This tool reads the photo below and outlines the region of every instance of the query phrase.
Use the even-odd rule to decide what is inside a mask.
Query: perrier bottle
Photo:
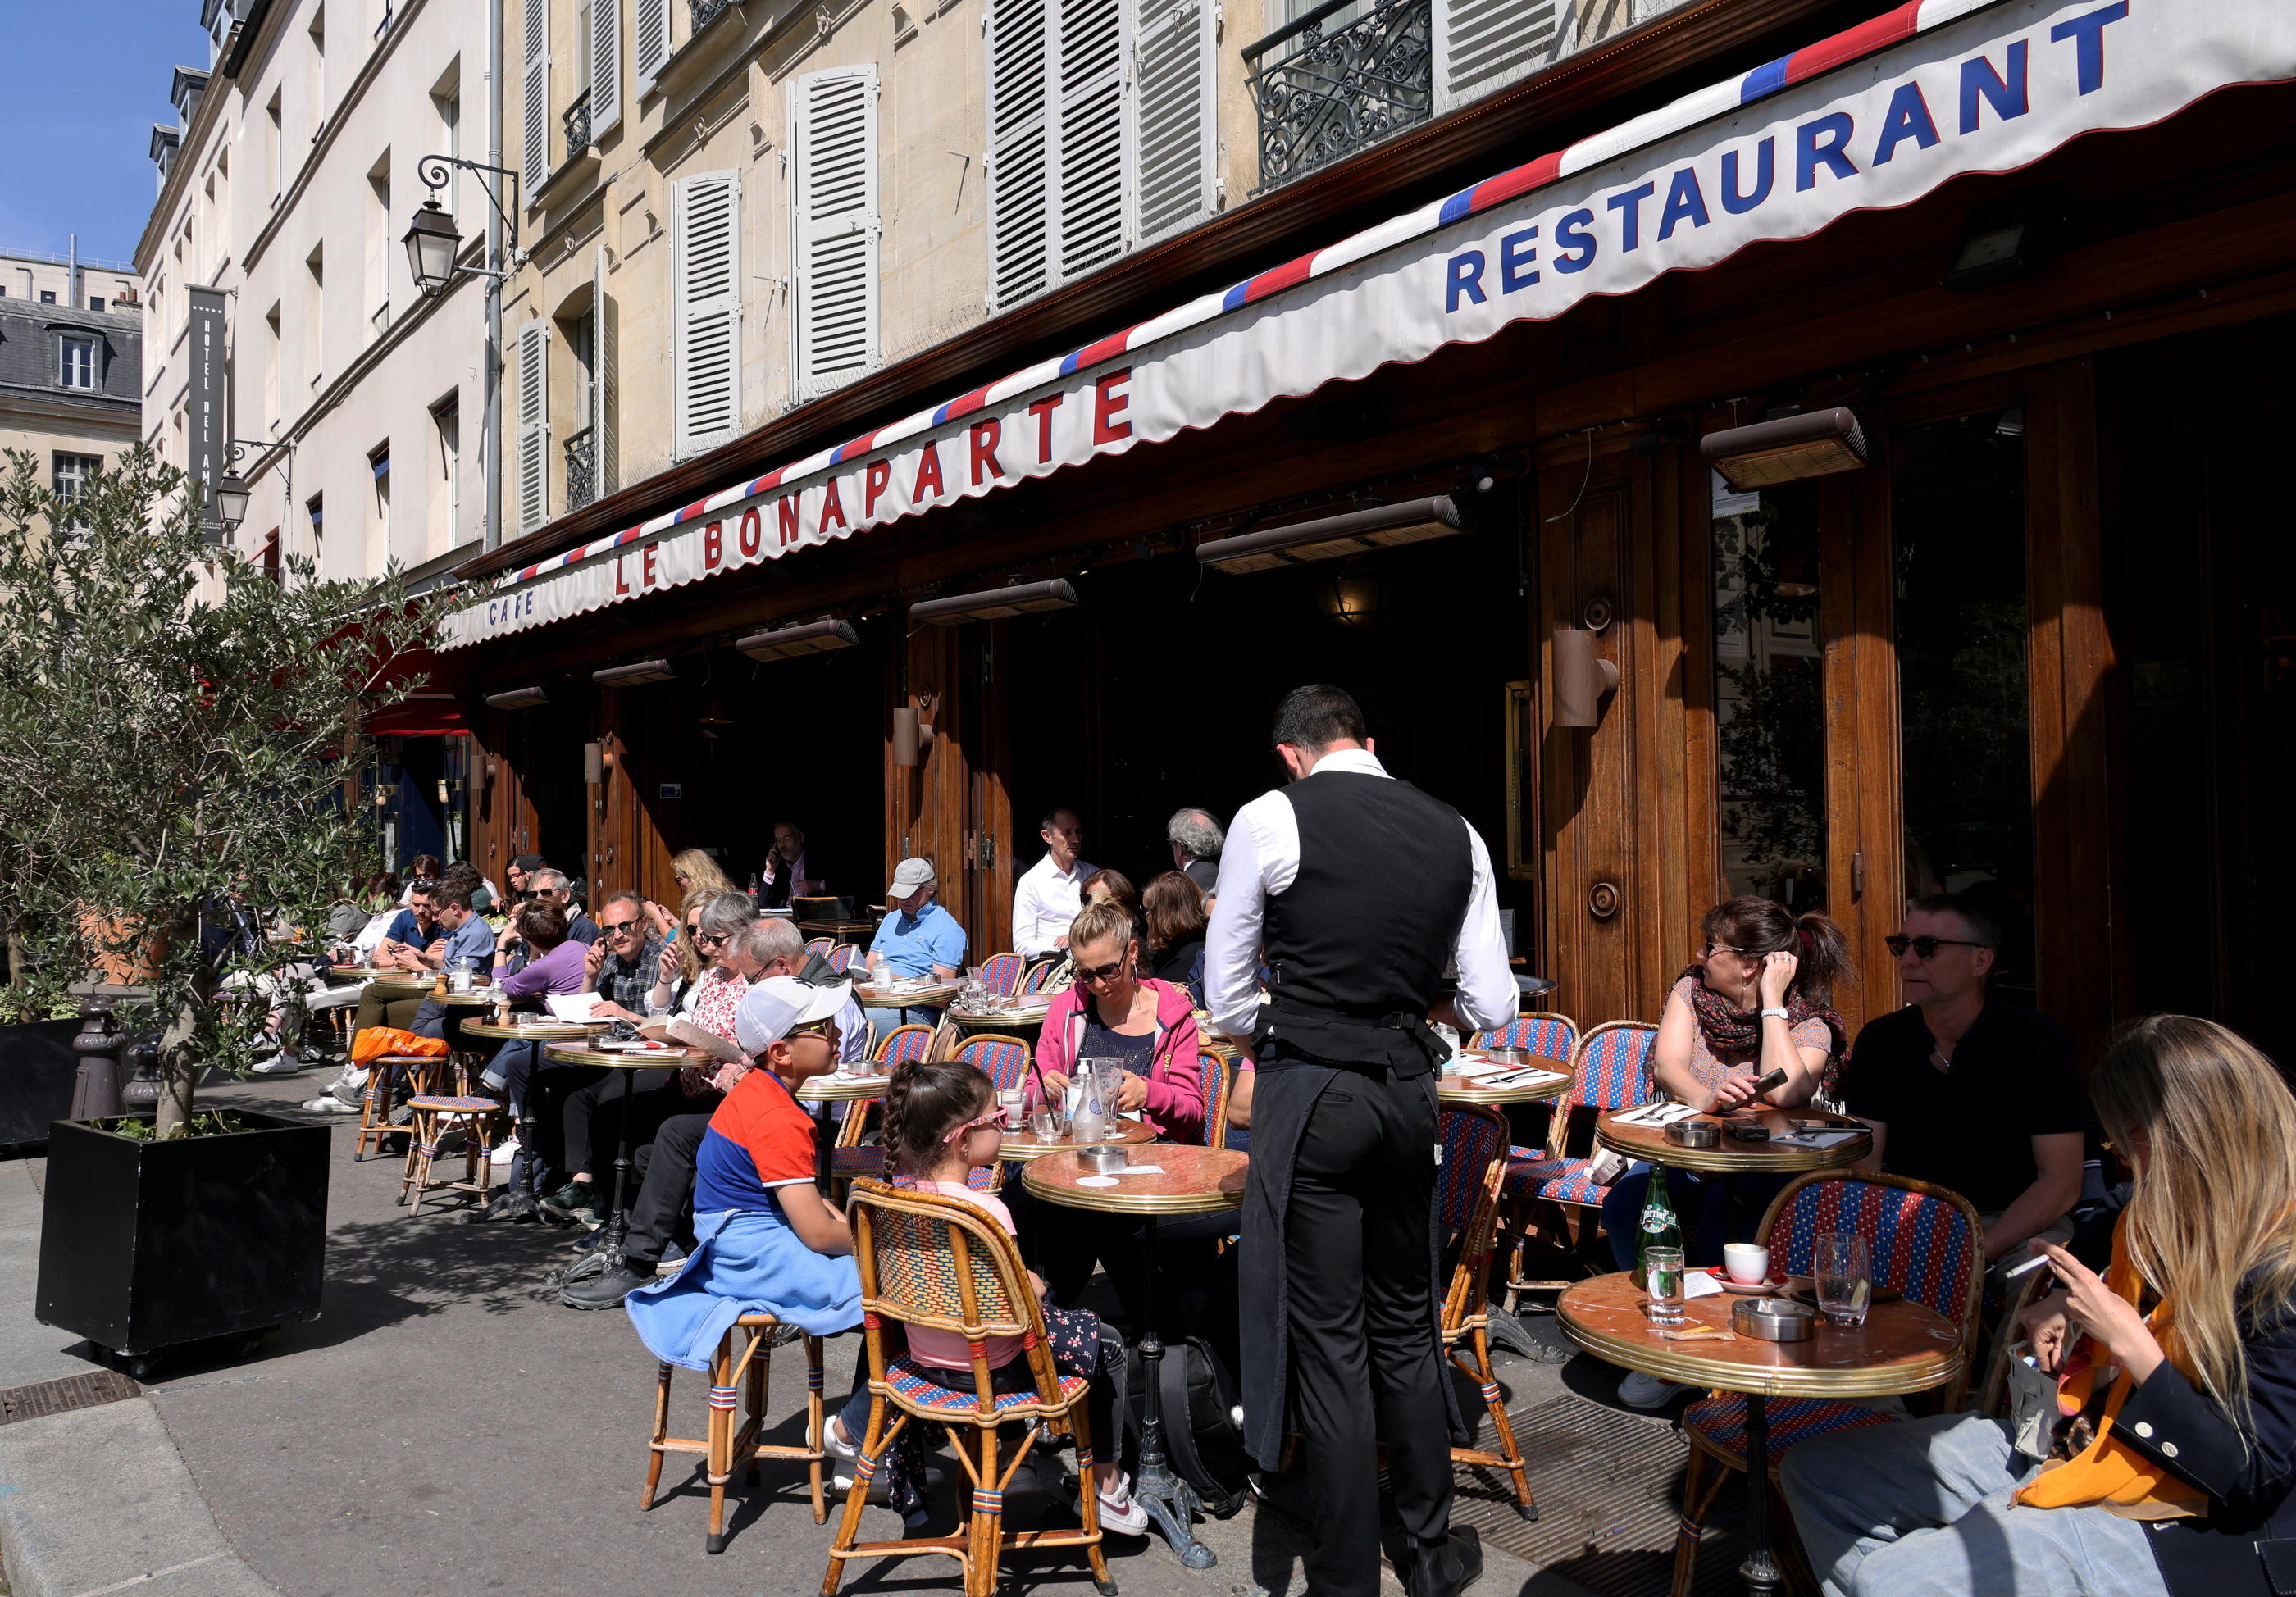
[[[1650,1285],[1645,1250],[1653,1247],[1681,1249],[1683,1245],[1683,1233],[1668,1192],[1665,1166],[1655,1164],[1651,1167],[1645,1200],[1639,1220],[1636,1271],[1636,1283],[1647,1290]]]

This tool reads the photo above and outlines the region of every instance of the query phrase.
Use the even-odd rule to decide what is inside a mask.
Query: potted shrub
[[[54,1003],[93,970],[132,975],[137,993],[115,1010],[126,1031],[157,1031],[160,1094],[152,1114],[52,1126],[37,1312],[40,1319],[128,1355],[316,1316],[323,1273],[328,1129],[249,1112],[195,1113],[193,1096],[204,1070],[241,1071],[264,1031],[273,996],[305,962],[323,958],[326,911],[373,858],[367,807],[344,803],[345,775],[358,769],[364,721],[421,686],[404,661],[433,642],[439,601],[409,601],[395,571],[377,583],[320,582],[308,559],[291,558],[280,581],[206,537],[182,475],[139,448],[95,478],[67,512],[41,485],[34,456],[10,451],[0,486],[0,880],[12,948],[12,1004]]]

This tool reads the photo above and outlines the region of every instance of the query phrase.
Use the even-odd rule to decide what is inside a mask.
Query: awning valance
[[[851,441],[526,569],[448,619],[447,648],[465,646],[733,571],[1177,433],[1460,343],[1485,340],[1516,321],[1553,319],[1591,296],[1631,293],[1666,273],[1706,268],[1757,242],[1805,239],[1852,211],[1906,206],[1962,174],[2017,170],[2086,133],[2148,127],[2224,86],[2296,78],[2296,4],[2281,0],[1917,0],[1829,39],[1242,283]]]

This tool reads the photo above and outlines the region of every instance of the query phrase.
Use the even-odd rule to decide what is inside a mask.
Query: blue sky
[[[176,120],[167,95],[174,65],[206,66],[206,45],[198,25],[201,0],[0,0],[0,61],[5,63],[6,89],[0,101],[0,247],[62,253],[75,231],[83,255],[128,262],[155,196],[154,170],[147,156],[151,125]]]

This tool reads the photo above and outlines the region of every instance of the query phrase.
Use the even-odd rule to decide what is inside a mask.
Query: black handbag
[[[1231,1517],[1248,1501],[1250,1461],[1236,1419],[1237,1387],[1233,1374],[1205,1339],[1191,1337],[1168,1345],[1159,1364],[1164,1445],[1168,1466],[1193,1489],[1207,1511],[1218,1519]],[[1144,1382],[1128,1393],[1127,1409],[1136,1442],[1144,1417]],[[1144,1368],[1136,1353],[1129,1364],[1135,1375]]]

